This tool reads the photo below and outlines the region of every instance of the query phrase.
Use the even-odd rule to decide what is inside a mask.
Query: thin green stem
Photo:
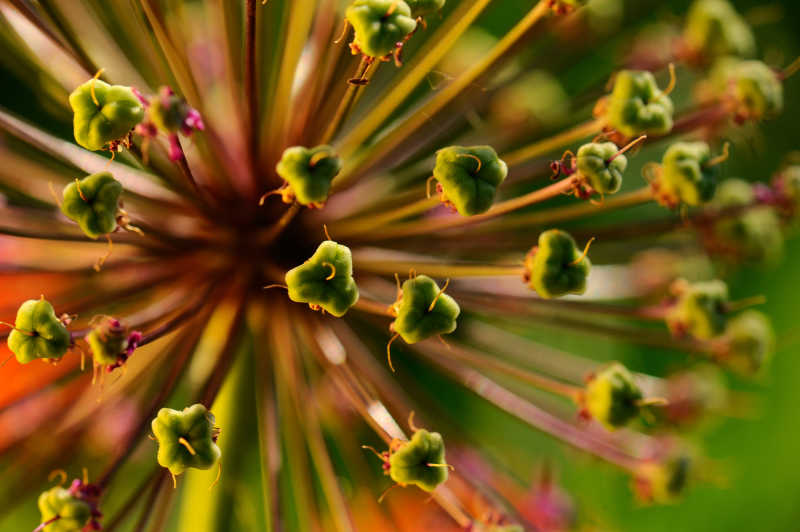
[[[500,156],[509,166],[515,166],[532,159],[546,155],[558,149],[598,133],[602,130],[605,121],[601,119],[592,119],[563,132],[548,138],[537,141],[529,145],[525,146]]]
[[[351,111],[358,95],[365,85],[353,83],[349,83],[348,88],[338,106],[333,118],[321,138],[319,144],[328,144],[338,131]],[[370,62],[365,55],[360,62],[353,77],[354,80],[364,80],[368,83],[375,71],[379,62],[375,61]]]

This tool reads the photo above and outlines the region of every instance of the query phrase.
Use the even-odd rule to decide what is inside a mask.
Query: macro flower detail
[[[618,363],[613,363],[593,374],[588,380],[583,398],[583,404],[587,414],[611,431],[626,425],[640,414],[642,405],[643,394],[630,372],[625,367]]]
[[[635,482],[637,493],[644,502],[663,504],[673,503],[684,493],[691,479],[693,463],[690,455],[678,449],[668,450],[667,455],[642,464],[636,474]]]
[[[411,8],[404,0],[354,0],[346,10],[346,19],[354,27],[355,37],[351,45],[354,54],[361,53],[370,58],[382,58],[393,54],[397,57],[403,42],[417,28],[417,22],[412,16]]]
[[[642,134],[655,135],[664,135],[672,131],[674,106],[669,96],[669,90],[661,91],[652,73],[644,71],[623,70],[616,75],[612,91],[604,105],[605,110],[603,115],[609,127],[627,138],[632,138]]]
[[[86,484],[79,479],[75,479],[68,489],[58,485],[40,494],[38,504],[42,522],[35,532],[79,532],[89,530],[100,530],[99,518],[103,515],[97,510],[99,491],[95,485]]]
[[[593,142],[580,147],[576,155],[577,171],[593,190],[601,194],[612,194],[618,191],[622,184],[622,176],[627,166],[627,159],[624,155],[619,153],[618,147],[612,142],[597,143]]]
[[[451,146],[437,151],[433,176],[441,187],[441,201],[452,206],[463,216],[471,216],[486,212],[492,206],[497,189],[507,176],[508,171],[505,163],[490,146],[479,146],[469,147]]]
[[[114,232],[117,228],[118,205],[123,189],[122,185],[108,172],[100,172],[74,181],[64,188],[61,209],[66,216],[77,223],[83,232],[92,239]]]
[[[306,303],[314,310],[323,310],[337,317],[343,316],[359,299],[359,290],[353,278],[353,263],[350,248],[328,239],[320,244],[314,254],[302,264],[288,271],[285,276],[289,298],[295,302]]]
[[[725,327],[727,310],[729,302],[727,285],[718,279],[699,283],[675,282],[673,289],[677,296],[677,300],[667,315],[666,319],[671,331],[677,336],[690,335],[699,339],[706,340],[714,337],[722,333]]]
[[[761,312],[752,309],[743,311],[729,320],[723,336],[724,340],[723,346],[717,356],[723,364],[743,374],[750,375],[758,373],[767,363],[775,348],[775,334],[768,318]]]
[[[719,57],[730,55],[748,58],[754,55],[756,50],[755,38],[748,24],[727,0],[696,0],[692,5],[688,13],[685,27],[682,37],[682,43],[685,48],[685,54],[695,63],[708,63]]]
[[[591,262],[586,255],[588,251],[588,243],[585,250],[579,249],[575,241],[571,235],[564,231],[556,229],[551,229],[540,234],[537,245],[526,255],[524,281],[543,298],[555,298],[570,294],[581,294],[585,292],[587,279],[591,266]]]
[[[395,318],[389,329],[400,336],[406,343],[411,344],[439,335],[452,333],[457,328],[457,319],[460,313],[460,308],[457,302],[450,296],[444,292],[446,287],[440,288],[433,279],[424,275],[417,275],[403,282],[398,292],[398,300],[393,304],[392,308]]]
[[[8,346],[22,365],[39,358],[58,360],[66,354],[72,343],[70,334],[66,327],[65,322],[69,323],[67,317],[60,318],[56,316],[53,306],[43,297],[41,299],[25,301],[18,309],[14,326],[8,337]]]
[[[76,88],[69,96],[69,102],[74,114],[73,123],[75,140],[86,149],[94,151],[110,148],[113,152],[119,144],[125,141],[130,132],[144,119],[145,109],[130,87],[110,84],[94,78]]]
[[[713,197],[717,182],[717,158],[712,159],[710,148],[706,142],[678,142],[670,146],[665,153],[662,162],[652,183],[657,200],[664,205],[673,208],[681,204],[696,206],[708,201]]]
[[[392,480],[401,485],[414,485],[427,492],[433,491],[437,486],[445,482],[448,477],[448,468],[445,459],[445,450],[443,438],[438,432],[429,432],[424,429],[417,429],[409,441],[399,443],[389,458],[389,472]]]
[[[296,201],[302,205],[317,208],[322,208],[328,198],[332,181],[338,174],[342,167],[342,162],[330,146],[323,145],[308,149],[301,146],[297,146],[286,149],[276,167],[277,174],[286,182],[283,187],[274,192],[280,194],[285,203]]]
[[[98,316],[94,319],[95,325],[86,337],[95,364],[105,366],[109,372],[123,365],[135,350],[142,338],[141,331],[130,331],[120,320],[110,316]]]
[[[166,134],[169,141],[169,158],[173,161],[177,161],[184,157],[183,150],[179,141],[178,133],[189,137],[196,131],[205,131],[205,125],[198,111],[190,106],[184,99],[180,97],[168,86],[159,87],[158,93],[152,100],[148,100],[137,92],[137,96],[145,104],[147,111],[147,121],[137,125],[135,131],[145,137],[155,137],[158,130]]]
[[[195,404],[180,411],[167,408],[160,409],[156,417],[150,425],[158,445],[157,459],[160,466],[168,469],[173,476],[177,476],[190,468],[206,470],[211,468],[219,462],[221,454],[217,441],[219,431],[215,426],[215,417],[201,404]]]

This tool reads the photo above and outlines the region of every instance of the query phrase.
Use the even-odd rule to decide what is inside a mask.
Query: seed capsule
[[[594,142],[585,144],[579,148],[576,159],[577,170],[586,180],[593,190],[601,194],[611,194],[616,192],[620,189],[622,182],[622,176],[627,166],[627,159],[624,154],[618,154],[619,150],[616,144],[609,142],[598,143]]]
[[[141,333],[137,331],[130,332],[128,328],[117,319],[109,316],[103,316],[99,320],[94,319],[97,323],[87,336],[86,340],[90,347],[95,364],[106,366],[110,371],[124,364],[136,348],[142,337]]]
[[[117,217],[119,209],[119,198],[123,190],[122,185],[108,172],[100,172],[75,181],[66,186],[63,192],[63,201],[61,207],[63,213],[78,224],[83,232],[89,237],[95,239],[100,236],[114,232],[117,228]]]
[[[708,164],[711,160],[711,154],[709,146],[704,142],[679,142],[670,146],[664,156],[659,177],[654,184],[657,189],[659,201],[670,206],[676,206],[682,203],[692,206],[696,206],[711,199],[715,191],[717,180],[716,166]]]
[[[42,523],[52,522],[41,529],[44,532],[80,532],[86,528],[93,516],[91,505],[82,499],[70,489],[66,489],[60,486],[56,486],[40,494],[38,501],[38,505],[41,516]]]
[[[327,201],[332,181],[340,171],[342,167],[342,161],[335,154],[330,146],[323,145],[312,148],[297,146],[286,149],[276,167],[277,174],[287,183],[287,192],[281,192],[282,196],[288,194],[290,198],[305,206],[311,206],[320,207]]]
[[[705,340],[712,338],[722,333],[726,324],[726,309],[728,302],[728,289],[726,284],[718,279],[704,282],[693,283],[679,282],[675,285],[679,291],[677,301],[667,315],[666,320],[668,325],[675,335],[679,336],[690,335],[698,339]]]
[[[410,441],[402,443],[389,457],[389,473],[392,480],[401,485],[407,485],[412,484],[427,492],[431,492],[439,485],[446,481],[448,477],[448,469],[445,459],[445,449],[442,436],[437,432],[429,432],[424,429],[418,429]]]
[[[112,143],[123,140],[133,128],[143,120],[145,113],[143,105],[129,86],[111,85],[97,79],[91,79],[74,90],[69,97],[69,102],[74,114],[73,122],[75,140],[84,148],[94,151],[100,150]]]
[[[442,187],[444,201],[454,206],[462,216],[471,216],[485,212],[492,206],[498,186],[503,182],[507,175],[507,165],[498,156],[491,146],[475,146],[471,147],[451,146],[438,150],[433,175]]]
[[[705,62],[727,55],[732,55],[746,58],[754,56],[756,49],[756,41],[748,24],[727,0],[696,0],[689,11],[683,36],[684,43],[692,57]]]
[[[585,409],[592,418],[598,421],[610,431],[624,426],[640,414],[641,402],[643,395],[630,372],[619,363],[612,363],[601,371],[593,375],[587,384],[585,392],[584,403]]]
[[[406,343],[412,344],[434,336],[452,333],[457,328],[457,319],[460,313],[460,307],[454,299],[442,291],[432,278],[424,275],[417,275],[403,283],[399,300],[393,306],[396,316],[391,325],[391,330],[400,335]]]
[[[538,241],[538,246],[533,248],[527,255],[525,261],[525,282],[542,297],[548,299],[570,294],[583,294],[586,289],[586,282],[591,266],[591,262],[577,246],[573,238],[567,232],[556,229],[551,229],[540,234]]]
[[[671,131],[673,124],[673,104],[669,96],[659,88],[652,74],[646,71],[623,70],[617,74],[612,91],[608,100],[605,116],[608,126],[625,136],[631,138],[642,134],[663,135]]]
[[[220,450],[216,443],[218,432],[214,425],[214,416],[201,404],[196,404],[180,411],[167,408],[162,408],[152,422],[151,427],[158,444],[158,451],[157,458],[159,465],[168,469],[174,475],[181,475],[187,468],[208,469],[216,465],[220,457]]]
[[[8,338],[8,346],[15,355],[18,362],[24,364],[38,358],[47,359],[59,359],[65,355],[71,344],[71,336],[63,322],[57,317],[51,304],[43,299],[25,301],[19,308],[16,316],[15,325]]]
[[[645,502],[664,504],[675,502],[683,493],[689,484],[692,467],[692,459],[690,455],[684,452],[677,451],[660,460],[648,461],[642,464],[637,471],[635,479],[638,495]]]
[[[724,335],[726,340],[725,347],[719,358],[727,366],[741,373],[751,375],[759,372],[769,360],[774,352],[775,344],[775,335],[768,317],[761,312],[754,310],[746,310],[730,319]]]
[[[739,60],[730,56],[719,60],[715,65],[710,75],[711,83],[717,94],[729,101],[733,111],[735,120],[740,123],[750,120],[760,120],[774,118],[783,111],[783,85],[777,72],[760,60]]]
[[[328,240],[321,243],[313,255],[307,261],[287,272],[285,276],[289,297],[292,301],[309,304],[312,308],[320,308],[337,317],[342,317],[359,299],[359,290],[353,278],[352,256],[349,247]]]
[[[417,23],[412,16],[410,6],[403,0],[354,0],[347,9],[345,15],[348,22],[353,26],[355,33],[354,48],[368,57],[379,58],[392,54],[401,42],[416,29]]]

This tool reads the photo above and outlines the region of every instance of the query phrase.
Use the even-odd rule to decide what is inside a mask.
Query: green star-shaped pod
[[[406,2],[409,6],[411,10],[411,17],[416,18],[432,13],[437,12],[443,8],[447,0],[406,0]]]
[[[216,443],[216,433],[214,425],[215,420],[213,415],[201,404],[195,404],[180,411],[167,408],[160,409],[156,417],[150,425],[158,444],[157,458],[159,465],[168,469],[174,475],[179,475],[189,468],[204,469],[209,469],[217,463],[220,457],[220,450]]]
[[[74,114],[73,120],[74,134],[77,143],[86,149],[94,151],[103,149],[109,143],[122,139],[138,124],[143,120],[145,113],[143,106],[130,87],[117,85],[110,85],[100,80],[91,79],[77,88],[69,95],[69,102]],[[93,86],[97,104],[92,96]]]
[[[730,319],[725,332],[727,347],[721,359],[725,365],[741,373],[751,375],[759,372],[771,358],[775,347],[775,335],[768,317],[761,312],[754,310],[747,310]]]
[[[683,450],[673,450],[669,455],[659,461],[644,461],[636,473],[636,483],[641,496],[649,503],[664,504],[673,503],[684,493],[691,481],[693,458],[689,453]]]
[[[389,461],[391,479],[402,486],[412,484],[427,492],[431,492],[439,485],[446,481],[448,477],[448,469],[445,459],[445,449],[442,436],[436,432],[429,432],[423,429],[419,429],[414,434],[411,440],[405,443],[396,451],[392,454]]]
[[[48,359],[60,359],[67,351],[71,344],[71,336],[66,327],[57,317],[51,304],[43,299],[25,301],[18,309],[15,322],[15,329],[8,335],[8,346],[15,355],[18,362],[24,364],[39,358]]]
[[[609,97],[605,118],[609,126],[627,137],[635,137],[642,134],[655,135],[665,135],[671,131],[673,124],[673,104],[669,96],[659,89],[652,74],[647,71],[641,71],[623,70],[617,74],[612,92]]]
[[[329,240],[321,243],[313,255],[302,264],[288,271],[285,276],[289,298],[293,301],[320,307],[334,316],[339,317],[343,316],[359,299],[359,290],[353,278],[353,268],[351,251],[348,247]]]
[[[452,203],[461,215],[470,216],[486,212],[492,205],[498,187],[506,177],[508,172],[506,163],[499,158],[495,150],[489,146],[475,146],[471,147],[451,146],[438,150],[433,175],[440,184],[447,200]]]
[[[119,198],[123,190],[122,185],[108,172],[100,172],[71,183],[64,188],[61,209],[66,216],[77,223],[83,232],[89,237],[93,239],[112,232],[117,229],[117,216],[119,208]]]
[[[102,318],[87,335],[86,340],[89,344],[94,362],[98,365],[115,365],[128,346],[128,331],[126,327],[122,325],[120,321],[114,318],[106,316]]]
[[[616,192],[620,189],[622,182],[622,176],[627,166],[627,159],[624,154],[617,155],[619,149],[616,144],[609,142],[598,143],[593,142],[582,145],[579,149],[576,158],[577,169],[580,175],[584,177],[593,190],[601,194],[611,194]]]
[[[583,294],[586,289],[586,282],[591,266],[591,262],[578,247],[571,235],[564,231],[556,229],[551,229],[540,234],[538,241],[538,246],[533,248],[527,255],[525,261],[525,279],[531,289],[535,290],[540,297],[548,299],[563,296],[569,294]]]
[[[677,300],[666,316],[667,324],[674,333],[678,335],[687,334],[702,340],[710,339],[722,333],[727,321],[726,315],[729,298],[727,285],[722,281],[716,280],[687,284],[683,286]]]
[[[677,142],[669,147],[663,158],[661,171],[657,184],[659,194],[667,198],[671,205],[682,203],[692,206],[697,206],[711,199],[714,193],[717,182],[717,167],[708,164],[711,159],[710,147],[704,142]]]
[[[684,43],[693,54],[700,55],[703,60],[708,61],[724,55],[733,55],[746,58],[755,56],[756,44],[754,36],[749,26],[734,8],[727,0],[696,0],[689,11],[683,37]]]
[[[328,198],[332,181],[340,171],[343,163],[330,146],[322,145],[310,149],[300,146],[291,147],[285,150],[276,168],[277,173],[288,185],[291,189],[297,202],[306,206],[312,205],[319,206],[325,203]]]
[[[622,365],[618,363],[612,363],[594,375],[586,386],[584,398],[584,405],[588,413],[605,427],[611,431],[626,425],[640,414],[643,395],[630,372]]]
[[[42,523],[59,518],[43,528],[41,532],[81,532],[89,523],[92,514],[92,510],[89,504],[76,496],[68,490],[59,486],[56,486],[46,491],[41,493],[38,499],[38,504]]]
[[[730,71],[728,81],[733,84],[733,95],[740,108],[747,116],[757,119],[767,119],[772,118],[780,114],[783,108],[783,85],[777,72],[761,61],[749,60],[740,62]]]
[[[354,0],[347,9],[345,15],[347,20],[353,26],[355,33],[354,45],[365,55],[369,57],[383,57],[394,52],[398,44],[416,29],[417,23],[411,14],[411,9],[405,1],[399,0]]]
[[[768,205],[755,205],[756,198],[751,184],[741,179],[727,179],[720,184],[712,201],[712,206],[723,210],[738,207],[749,207],[733,216],[721,216],[714,225],[714,237],[723,248],[732,251],[736,259],[751,265],[771,265],[777,263],[783,255],[784,245],[784,238],[780,219],[775,209]]]
[[[419,275],[404,282],[401,289],[402,295],[396,306],[397,315],[391,326],[393,331],[400,335],[406,343],[412,344],[430,337],[453,332],[457,326],[457,319],[460,313],[460,307],[454,299],[441,291],[433,279],[424,275]]]

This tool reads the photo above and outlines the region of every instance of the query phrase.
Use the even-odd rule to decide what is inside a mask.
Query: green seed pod
[[[101,365],[112,366],[118,363],[121,355],[124,354],[128,346],[128,331],[126,327],[122,325],[120,321],[109,316],[103,316],[89,333],[85,339],[89,344],[95,364]]]
[[[609,126],[627,137],[634,137],[642,134],[665,135],[671,131],[673,124],[673,104],[668,95],[659,89],[651,72],[641,71],[623,70],[617,74],[612,92],[609,97],[606,113],[606,119]]]
[[[123,190],[122,185],[108,172],[100,172],[71,183],[64,188],[61,209],[64,214],[79,225],[82,231],[89,237],[95,239],[103,235],[113,232],[117,227],[117,216],[119,208],[119,198]]]
[[[309,304],[314,309],[321,308],[337,317],[341,317],[358,301],[359,291],[353,278],[352,256],[349,247],[328,240],[321,243],[313,255],[307,261],[287,272],[285,276],[289,297],[292,301]]]
[[[578,173],[585,178],[593,190],[601,194],[610,194],[618,191],[622,183],[622,175],[627,166],[627,159],[624,154],[617,155],[619,148],[612,142],[599,143],[594,142],[585,144],[578,149],[576,160]]]
[[[498,156],[491,146],[479,146],[469,147],[452,146],[438,150],[433,175],[441,185],[446,200],[454,205],[458,212],[464,216],[470,216],[486,212],[492,205],[498,187],[507,176],[507,165]]]
[[[685,44],[693,55],[697,55],[704,60],[711,60],[726,55],[733,55],[746,58],[752,57],[756,50],[756,42],[750,27],[734,8],[727,0],[696,0],[689,11],[683,37]]]
[[[78,497],[69,490],[58,486],[56,486],[40,494],[38,501],[38,505],[41,516],[42,523],[57,519],[43,528],[41,532],[80,532],[88,525],[92,515],[92,508],[87,502]]]
[[[59,359],[65,355],[71,344],[71,336],[66,327],[56,315],[52,305],[43,299],[25,301],[19,308],[16,316],[15,325],[8,338],[8,346],[15,355],[18,362],[24,364],[38,358],[49,359]]]
[[[148,117],[158,129],[165,133],[172,134],[184,131],[186,118],[191,113],[192,109],[184,99],[174,93],[167,87],[162,87],[157,97],[153,98],[147,112]]]
[[[674,502],[681,496],[688,487],[692,466],[692,459],[689,454],[682,452],[677,452],[662,460],[643,463],[639,468],[636,475],[639,493],[646,502],[661,504],[666,504]]]
[[[761,312],[754,310],[747,310],[730,319],[725,332],[725,337],[728,342],[726,351],[720,358],[724,364],[741,373],[751,375],[757,373],[768,361],[773,353],[775,346],[775,335],[768,317]]]
[[[538,241],[538,246],[533,248],[525,258],[525,282],[543,298],[549,299],[569,294],[583,294],[586,289],[586,282],[591,266],[591,262],[577,246],[573,238],[567,232],[556,229],[551,229],[540,234]]]
[[[354,45],[360,52],[369,57],[383,57],[394,52],[398,43],[402,42],[408,35],[416,29],[417,23],[411,14],[411,9],[405,1],[399,0],[354,0],[352,4],[348,7],[345,14],[347,20],[353,26],[355,33]]]
[[[451,333],[456,329],[460,308],[454,299],[441,291],[433,279],[423,274],[403,282],[401,299],[395,303],[396,317],[391,326],[392,330],[401,336],[406,343],[412,344],[433,336]]]
[[[209,469],[217,463],[220,457],[220,450],[216,443],[217,430],[214,426],[214,416],[201,404],[196,404],[179,411],[167,408],[161,408],[156,417],[151,424],[151,428],[158,443],[158,451],[157,458],[159,465],[168,469],[174,475],[180,475],[188,468]]]
[[[715,63],[710,75],[711,85],[718,96],[730,98],[735,105],[734,118],[739,122],[750,120],[770,119],[780,114],[783,108],[783,86],[778,74],[770,67],[761,61],[753,60],[741,60],[731,57],[723,57]]]
[[[342,168],[342,160],[335,155],[331,146],[323,145],[308,149],[300,146],[291,147],[285,150],[276,168],[277,173],[288,185],[296,201],[304,206],[321,206],[327,201],[332,181]]]
[[[411,10],[411,17],[416,18],[432,13],[437,12],[443,8],[447,0],[406,0],[406,2],[409,6]]]
[[[129,86],[110,85],[100,80],[92,79],[76,88],[69,96],[69,102],[74,114],[73,122],[75,139],[80,146],[93,151],[100,150],[110,143],[121,140],[138,124],[143,120],[145,113],[143,105]]]
[[[448,477],[448,469],[445,459],[445,449],[442,437],[438,432],[429,432],[424,429],[419,429],[414,434],[411,440],[405,443],[392,453],[389,459],[389,471],[391,479],[402,486],[412,484],[427,492],[431,492],[439,485],[446,481]]]
[[[613,430],[624,426],[640,414],[640,402],[644,396],[629,371],[619,363],[613,363],[594,375],[588,383],[585,390],[584,403],[587,412],[609,430]]]
[[[681,291],[676,302],[666,316],[666,321],[673,333],[679,336],[690,335],[698,339],[705,340],[712,338],[722,333],[726,324],[726,313],[728,302],[728,289],[726,284],[718,279],[704,282],[686,283],[680,289]]]
[[[708,164],[711,159],[710,147],[704,142],[677,142],[669,147],[664,156],[662,163],[661,172],[657,182],[658,194],[664,197],[665,201],[671,205],[685,204],[695,206],[710,200],[714,193],[717,181],[717,167]]]
[[[752,265],[763,265],[767,266],[777,263],[783,255],[784,239],[780,219],[775,209],[768,205],[755,205],[731,216],[722,216],[714,225],[714,236],[717,245],[734,259]],[[755,204],[756,197],[751,184],[741,179],[728,179],[720,184],[712,202],[713,206],[721,210],[739,207],[744,207]]]

